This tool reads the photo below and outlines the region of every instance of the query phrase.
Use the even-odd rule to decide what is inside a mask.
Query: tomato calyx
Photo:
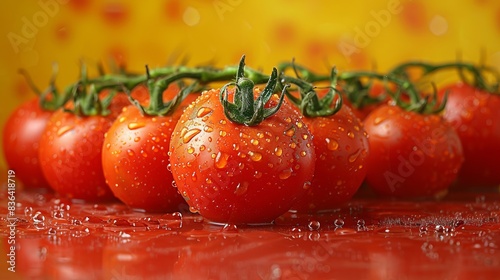
[[[254,126],[259,124],[265,119],[270,117],[278,112],[284,100],[284,92],[288,86],[284,87],[278,102],[274,107],[268,108],[265,107],[266,103],[270,100],[276,89],[278,84],[278,76],[277,69],[274,67],[272,73],[263,91],[255,99],[254,94],[254,90],[255,84],[253,80],[245,77],[245,73],[244,69],[245,65],[245,56],[243,56],[240,61],[235,81],[226,84],[220,89],[219,96],[220,101],[223,107],[225,116],[232,122],[249,126]],[[234,86],[234,98],[233,102],[229,102],[229,92],[227,87]]]

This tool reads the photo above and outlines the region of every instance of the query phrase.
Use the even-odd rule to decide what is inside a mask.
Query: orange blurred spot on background
[[[102,15],[104,19],[107,23],[114,24],[121,24],[126,21],[128,17],[129,11],[128,7],[123,4],[123,3],[114,2],[112,3],[108,3],[103,6],[102,11]]]
[[[79,12],[83,12],[87,10],[89,8],[91,0],[70,0],[69,2],[69,6],[75,11]]]
[[[294,41],[296,36],[295,33],[296,33],[293,25],[288,22],[285,22],[281,23],[277,23],[273,31],[275,40],[279,43],[290,43]]]
[[[57,40],[62,41],[67,41],[67,40],[69,37],[69,29],[67,24],[65,23],[59,23],[61,24],[57,24],[55,28],[55,36]]]
[[[496,26],[499,32],[500,32],[500,8],[498,8],[496,12],[496,16],[495,14],[496,20]]]
[[[176,21],[181,21],[182,17],[182,6],[179,0],[167,0],[165,5],[165,9],[166,15],[169,20]]]
[[[414,2],[408,2],[404,4],[403,9],[400,16],[402,21],[406,28],[414,32],[421,32],[426,30],[426,26],[427,20],[426,10],[424,4],[420,2],[412,1]]]

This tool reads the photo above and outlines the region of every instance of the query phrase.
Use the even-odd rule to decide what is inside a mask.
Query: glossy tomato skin
[[[456,178],[464,157],[460,140],[454,129],[439,115],[423,115],[413,112],[408,112],[396,106],[385,105],[372,112],[365,121],[365,129],[369,136],[370,152],[367,165],[368,169],[366,180],[373,190],[382,195],[402,197],[423,197],[437,195],[445,193],[450,185]]]
[[[190,206],[192,211],[198,212],[204,217],[214,222],[239,224],[262,223],[272,222],[276,218],[290,209],[293,203],[304,194],[313,176],[315,164],[315,153],[311,141],[311,135],[301,116],[287,103],[283,104],[278,113],[266,119],[256,126],[247,126],[233,123],[225,117],[219,98],[219,90],[211,90],[204,93],[185,110],[178,123],[172,136],[170,152],[171,168],[179,190]],[[268,104],[276,104],[278,96],[273,96]]]
[[[50,188],[49,184],[45,178],[41,169],[38,157],[39,142],[42,134],[53,112],[44,110],[39,106],[39,98],[35,98],[19,106],[9,117],[3,129],[3,149],[5,154],[5,158],[9,168],[16,172],[16,176],[23,184],[25,188],[30,189]]]
[[[336,114],[325,117],[304,118],[304,122],[307,124],[313,136],[313,142],[317,158],[314,177],[307,192],[292,208],[299,211],[315,212],[333,209],[350,200],[360,187],[367,173],[366,163],[369,152],[368,138],[362,123],[353,113],[348,106],[343,106]]]
[[[444,115],[445,119],[450,122],[457,132],[463,145],[465,162],[459,172],[458,183],[463,186],[472,187],[497,187],[500,183],[500,173],[497,168],[500,164],[500,95],[486,92],[469,85],[461,83],[457,83],[446,87],[441,90],[441,95],[445,92],[449,93]]]
[[[123,107],[130,103],[124,95],[118,95],[113,100],[109,108],[110,114],[103,116],[78,116],[72,113],[66,112],[61,109],[55,112],[49,121],[40,141],[39,157],[44,174],[53,189],[63,196],[71,198],[92,201],[110,200],[114,197],[110,189],[106,184],[102,168],[101,153],[105,134]]]
[[[108,184],[115,196],[130,207],[151,212],[172,212],[187,209],[187,205],[175,186],[172,175],[169,170],[169,160],[168,153],[172,132],[184,108],[199,96],[191,94],[183,102],[172,114],[165,116],[145,116],[134,106],[125,107],[111,127],[106,135],[102,152],[102,160],[104,175]]]

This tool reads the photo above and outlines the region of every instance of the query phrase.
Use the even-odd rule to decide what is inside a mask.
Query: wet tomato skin
[[[384,105],[371,113],[364,122],[365,128],[369,136],[370,152],[367,165],[368,169],[366,180],[375,192],[384,195],[402,197],[421,197],[437,195],[446,192],[448,188],[456,178],[464,157],[461,142],[455,130],[439,115],[424,115],[413,112],[408,112],[396,106]]]
[[[448,98],[444,113],[444,118],[453,125],[459,136],[463,146],[465,162],[459,172],[458,183],[464,187],[497,187],[500,183],[500,173],[497,168],[500,164],[500,95],[486,92],[469,85],[462,83],[458,83],[447,86],[440,90],[441,95],[448,91]]]
[[[40,141],[39,157],[44,174],[53,189],[64,197],[93,201],[109,200],[115,198],[105,181],[102,168],[101,157],[102,146],[104,141],[104,136],[123,107],[130,103],[124,95],[118,95],[113,100],[109,108],[110,114],[103,116],[78,116],[60,109],[56,111],[49,121]]]
[[[204,93],[192,104],[187,108],[176,126],[171,142],[171,168],[179,190],[189,204],[192,211],[198,212],[207,219],[214,222],[240,224],[259,223],[268,223],[288,211],[294,202],[304,194],[314,173],[315,152],[311,142],[311,135],[299,114],[285,102],[277,113],[255,126],[247,126],[233,123],[225,117],[219,98],[219,90],[211,90]],[[267,105],[275,105],[278,97],[274,95]]]
[[[130,207],[151,212],[172,212],[187,209],[187,205],[175,186],[172,175],[169,169],[169,160],[168,153],[172,132],[184,108],[198,97],[193,93],[187,97],[174,113],[166,116],[145,116],[134,106],[126,106],[106,134],[102,152],[102,160],[104,175],[108,184],[115,196]]]
[[[313,136],[313,142],[317,157],[314,177],[307,192],[292,208],[299,211],[314,212],[332,209],[350,200],[360,187],[366,175],[367,170],[366,163],[369,152],[368,138],[362,123],[353,113],[349,107],[343,106],[336,114],[325,117],[304,118],[304,121],[308,126]]]
[[[45,178],[41,169],[38,157],[39,141],[44,130],[53,112],[44,110],[39,106],[39,98],[35,98],[18,107],[8,118],[3,129],[3,149],[6,161],[10,169],[15,171],[16,178],[22,182],[25,188],[30,189],[50,188],[49,184]]]

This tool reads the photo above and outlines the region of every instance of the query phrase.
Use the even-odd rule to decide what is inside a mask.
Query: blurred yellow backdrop
[[[366,69],[376,67],[382,71],[406,59],[422,59],[434,61],[454,60],[459,50],[464,60],[478,61],[483,49],[488,63],[500,67],[500,0],[420,1],[415,0],[329,1],[314,0],[304,1],[291,0],[261,1],[239,0],[153,0],[149,1],[79,0],[22,0],[18,1],[2,1],[0,6],[3,13],[0,28],[0,85],[2,100],[0,104],[0,123],[2,127],[8,115],[15,107],[33,96],[25,81],[17,72],[20,67],[26,69],[41,88],[46,87],[51,74],[51,64],[56,61],[59,65],[58,85],[63,87],[77,78],[79,62],[82,58],[90,64],[114,60],[131,70],[142,71],[145,64],[154,67],[165,65],[171,57],[187,57],[190,65],[212,63],[220,66],[237,63],[242,54],[247,54],[247,65],[268,71],[278,62],[295,58],[301,64],[326,72],[329,67],[335,65],[340,69]],[[3,157],[0,161],[0,170],[6,169]]]

